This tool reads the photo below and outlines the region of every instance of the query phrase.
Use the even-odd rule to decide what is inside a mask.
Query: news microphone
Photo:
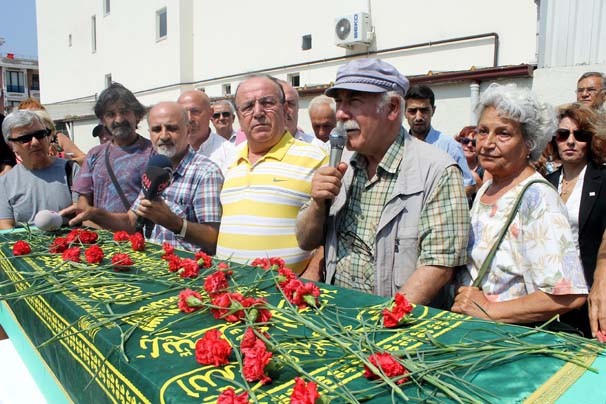
[[[41,210],[35,215],[34,220],[34,225],[43,231],[47,231],[48,232],[58,230],[62,225],[63,221],[63,217],[58,213],[54,211],[45,210]]]
[[[160,196],[165,189],[170,185],[172,174],[172,163],[170,159],[163,155],[156,154],[150,157],[148,164],[141,180],[143,194],[145,199],[152,200]],[[153,229],[156,224],[142,217],[137,217],[136,230],[141,233],[145,227],[145,238],[150,238]]]
[[[346,132],[343,127],[343,122],[338,122],[336,127],[329,133],[330,150],[329,165],[332,167],[337,167],[337,166],[341,160],[343,149],[346,143],[347,137]]]

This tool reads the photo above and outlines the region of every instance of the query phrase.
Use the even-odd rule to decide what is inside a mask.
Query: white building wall
[[[537,7],[532,0],[510,0],[505,6],[501,0],[427,0],[421,3],[410,0],[307,0],[303,2],[226,0],[216,3],[200,0],[112,0],[110,14],[103,15],[102,0],[37,0],[37,9],[42,103],[49,104],[83,98],[89,102],[104,89],[106,73],[133,91],[143,104],[150,105],[161,100],[174,100],[184,88],[202,88],[212,97],[223,96],[223,84],[231,84],[232,93],[246,74],[260,70],[285,80],[290,73],[299,73],[302,87],[334,82],[337,68],[347,61],[347,56],[362,49],[348,50],[334,45],[334,18],[361,11],[370,13],[376,39],[369,50],[371,55],[380,57],[393,64],[406,76],[493,66],[495,43],[493,37],[442,44],[434,42],[452,38],[495,32],[499,37],[498,66],[536,63],[536,31]],[[438,86],[438,109],[435,126],[451,134],[470,122],[469,83]],[[164,40],[156,41],[156,10],[167,7],[168,35]],[[74,134],[77,144],[80,137],[90,137],[89,124],[80,124],[75,120]],[[306,107],[309,98],[301,101],[300,126],[311,132]],[[91,18],[94,14],[97,22],[97,52],[91,52]],[[382,50],[430,42],[431,45],[386,53]],[[302,35],[312,34],[312,49],[301,50]],[[71,33],[72,45],[67,42]]]

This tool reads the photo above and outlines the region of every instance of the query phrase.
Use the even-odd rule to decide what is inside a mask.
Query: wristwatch
[[[187,229],[187,221],[186,219],[182,219],[182,225],[179,233],[174,236],[178,239],[184,239],[186,235]]]

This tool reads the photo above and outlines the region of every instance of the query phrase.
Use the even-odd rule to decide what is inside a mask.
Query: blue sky
[[[0,53],[14,53],[16,56],[37,58],[37,42],[36,25],[35,0],[0,0],[0,37],[3,37],[5,41],[4,45],[0,46]]]

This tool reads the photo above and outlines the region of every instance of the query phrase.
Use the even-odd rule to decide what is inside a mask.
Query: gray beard
[[[123,140],[127,139],[132,136],[132,129],[129,127],[117,127],[113,129],[112,128],[111,132],[114,137],[118,139]]]
[[[174,146],[161,146],[157,148],[156,152],[160,155],[166,156],[170,159],[172,159],[176,154],[176,147]]]

